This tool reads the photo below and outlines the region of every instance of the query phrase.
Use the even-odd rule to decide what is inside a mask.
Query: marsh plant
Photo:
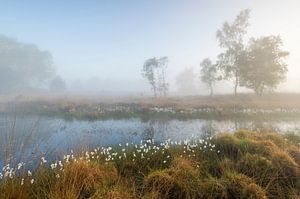
[[[259,133],[242,130],[232,134],[221,134],[203,139],[186,140],[176,141],[169,140],[159,143],[152,139],[142,141],[138,144],[132,143],[121,143],[115,146],[101,147],[75,154],[72,150],[61,159],[53,162],[47,161],[47,157],[41,157],[38,168],[34,170],[29,170],[25,168],[26,163],[21,162],[14,167],[8,164],[4,166],[1,173],[0,192],[1,198],[260,198],[296,198],[300,189],[300,137],[294,134]]]

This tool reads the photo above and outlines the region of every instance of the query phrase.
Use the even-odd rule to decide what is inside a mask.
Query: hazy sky
[[[289,89],[300,90],[300,71],[299,67],[300,59],[300,0],[294,0],[193,0],[105,0],[101,1],[83,0],[53,0],[49,1],[31,0],[22,1],[6,0],[0,0],[0,33],[9,36],[16,38],[20,41],[28,43],[34,43],[44,50],[48,50],[52,53],[57,70],[60,75],[70,81],[77,78],[86,79],[95,76],[105,79],[125,81],[141,81],[141,67],[145,59],[153,57],[168,56],[170,60],[169,69],[169,79],[173,80],[176,75],[186,67],[194,67],[195,71],[199,72],[199,63],[206,57],[215,58],[220,51],[215,36],[216,30],[220,28],[225,20],[232,21],[241,9],[251,8],[251,14],[249,36],[271,35],[269,34],[281,35],[286,49],[291,53],[288,60],[290,72],[289,77]],[[127,87],[123,83],[119,86]]]

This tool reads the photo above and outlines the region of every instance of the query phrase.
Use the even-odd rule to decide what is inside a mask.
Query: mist
[[[180,198],[184,199],[277,198],[300,198],[300,72],[300,0],[136,0],[76,1],[0,0],[0,198],[30,199],[35,198],[69,199],[106,198],[153,198],[157,199]]]
[[[151,87],[145,78],[141,75],[144,63],[148,58],[168,56],[168,64],[165,77],[169,86],[168,91],[171,96],[181,95],[209,95],[209,90],[206,84],[201,81],[200,66],[201,61],[208,57],[214,62],[222,51],[216,38],[216,31],[222,28],[223,22],[231,22],[241,10],[250,9],[249,25],[245,38],[275,35],[280,35],[283,44],[282,48],[290,53],[286,61],[288,70],[285,80],[279,83],[273,91],[284,92],[299,92],[300,88],[299,51],[300,16],[298,9],[300,5],[298,1],[232,1],[228,2],[208,1],[185,1],[145,2],[133,1],[129,3],[121,2],[93,2],[85,3],[81,2],[71,3],[65,2],[41,3],[34,1],[34,6],[25,6],[29,3],[15,1],[3,2],[0,9],[1,41],[1,83],[3,92],[18,92],[25,91],[45,92],[49,91],[56,92],[88,93],[100,95],[152,95]],[[232,93],[234,85],[231,81],[224,80],[214,82],[214,94],[225,94]],[[184,89],[184,85],[180,84],[180,75],[187,69],[193,70],[193,75],[188,89]],[[238,91],[243,92],[252,92],[252,90],[239,85]],[[10,74],[5,66],[12,65]],[[47,54],[47,58],[42,57],[42,53]]]

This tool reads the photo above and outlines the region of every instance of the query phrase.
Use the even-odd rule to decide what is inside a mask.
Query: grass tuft
[[[298,141],[299,137],[294,134],[288,135],[282,135],[268,132],[260,133],[243,130],[232,134],[222,134],[197,142],[190,142],[182,141],[172,145],[170,141],[160,144],[148,142],[137,145],[122,145],[121,149],[105,148],[98,148],[90,152],[86,151],[79,157],[68,156],[52,168],[42,165],[32,173],[27,172],[15,174],[13,169],[8,167],[1,172],[2,178],[0,182],[0,198],[11,199],[27,199],[35,198],[58,199],[113,198],[131,199],[139,198],[150,199],[173,198],[193,199],[242,198],[264,199],[269,198],[297,198],[300,194],[300,147]]]

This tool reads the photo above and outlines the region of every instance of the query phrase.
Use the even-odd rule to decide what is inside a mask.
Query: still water
[[[71,151],[79,151],[100,146],[104,146],[115,145],[119,143],[136,143],[146,139],[153,139],[159,142],[168,139],[174,140],[197,139],[214,135],[221,132],[232,132],[238,129],[265,130],[270,130],[283,133],[290,132],[300,133],[300,119],[284,121],[265,121],[261,122],[251,121],[214,120],[192,119],[185,120],[169,119],[155,119],[144,121],[138,118],[114,120],[83,121],[77,120],[67,121],[62,119],[45,117],[31,116],[14,117],[0,116],[0,169],[6,159],[13,164],[21,161],[28,162],[38,160],[42,155],[50,159],[56,159]]]

